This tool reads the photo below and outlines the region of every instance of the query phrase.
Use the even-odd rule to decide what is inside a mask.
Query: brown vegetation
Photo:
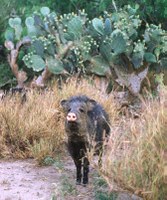
[[[111,190],[125,190],[138,195],[145,199],[150,199],[148,200],[157,199],[165,199],[167,195],[167,189],[166,185],[167,173],[166,175],[167,163],[166,157],[167,149],[167,105],[166,101],[167,97],[167,92],[166,88],[162,88],[159,95],[160,95],[158,99],[152,97],[142,102],[143,110],[141,114],[140,118],[137,119],[120,117],[118,125],[114,126],[111,135],[110,139],[108,143],[108,148],[104,157],[104,164],[101,170],[101,174],[107,181],[110,186]],[[116,183],[116,189],[113,184],[113,183]]]
[[[72,95],[84,94],[94,99],[103,105],[110,117],[111,125],[111,136],[107,144],[107,148],[103,160],[103,165],[100,171],[101,175],[106,179],[108,184],[112,190],[125,190],[138,195],[146,199],[164,199],[167,192],[165,187],[166,183],[166,171],[167,135],[167,106],[166,102],[167,96],[167,89],[163,88],[160,92],[160,98],[154,98],[151,97],[141,103],[143,109],[139,116],[135,119],[127,115],[126,116],[120,113],[118,101],[114,98],[113,94],[107,95],[96,89],[86,81],[78,83],[73,79],[62,86],[62,90],[58,89],[57,85],[46,91],[27,91],[27,101],[22,105],[19,95],[6,97],[0,101],[0,157],[5,158],[13,157],[14,158],[25,158],[34,157],[40,164],[48,156],[52,157],[62,149],[62,145],[66,139],[64,132],[64,117],[60,105],[61,100]]]

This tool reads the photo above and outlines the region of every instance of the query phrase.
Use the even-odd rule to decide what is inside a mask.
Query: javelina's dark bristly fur
[[[103,132],[107,136],[110,132],[109,119],[107,114],[101,105],[96,102],[95,100],[91,99],[86,96],[82,95],[83,96],[74,96],[66,100],[62,100],[61,103],[63,107],[66,114],[65,127],[66,132],[68,137],[68,147],[70,154],[72,157],[76,166],[77,174],[76,173],[77,178],[76,180],[79,185],[82,179],[82,184],[87,184],[88,182],[89,162],[86,156],[87,149],[89,149],[91,144],[91,140],[96,140],[97,146],[101,147],[103,142]],[[83,166],[83,172],[81,171]],[[81,178],[83,174],[83,179]]]

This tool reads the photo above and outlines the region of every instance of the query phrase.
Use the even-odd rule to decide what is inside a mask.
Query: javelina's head
[[[96,104],[96,101],[85,96],[75,96],[73,97],[69,98],[71,99],[63,100],[62,99],[61,104],[66,114],[66,123],[70,129],[74,129],[79,128],[77,129],[82,129],[86,128],[87,124],[89,119],[87,114],[89,110],[90,112]]]

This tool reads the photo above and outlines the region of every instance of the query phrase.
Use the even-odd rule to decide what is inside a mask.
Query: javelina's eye
[[[84,113],[84,110],[81,108],[78,110],[83,113]]]
[[[66,111],[70,112],[71,110],[71,108],[70,108]]]

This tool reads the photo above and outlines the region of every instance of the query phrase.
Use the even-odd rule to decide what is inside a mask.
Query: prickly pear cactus
[[[102,76],[106,75],[110,73],[110,67],[108,63],[102,56],[98,55],[99,56],[95,56],[90,59],[90,61],[93,66],[91,70],[91,72],[94,74],[98,74],[96,75]]]
[[[33,17],[28,17],[27,19],[26,17],[25,23],[27,27],[27,31],[29,36],[32,37],[37,35],[37,30],[35,26],[35,21]]]
[[[21,18],[17,17],[15,18],[10,18],[8,22],[10,27],[14,29],[14,32],[16,40],[20,40],[21,38],[22,31],[23,29],[21,23],[22,23]]]
[[[23,59],[24,62],[28,68],[33,68],[33,70],[38,72],[44,69],[46,65],[45,61],[38,55],[35,55],[30,53],[26,55],[25,55]]]
[[[107,18],[96,18],[92,20],[90,26],[89,25],[90,34],[99,46],[98,51],[102,56],[108,63],[111,69],[115,69],[114,70],[119,80],[119,84],[127,87],[132,93],[136,95],[140,91],[141,83],[147,75],[148,70],[148,66],[153,63],[154,64],[162,63],[160,60],[160,53],[162,56],[162,52],[167,52],[164,47],[165,41],[167,40],[166,33],[161,28],[161,26],[151,25],[146,24],[144,28],[141,24],[142,22],[137,14],[138,5],[134,9],[127,5],[124,9],[112,14],[113,15],[107,14]],[[93,62],[94,66],[94,73],[103,71],[97,67],[97,62]],[[136,80],[140,77],[138,82]],[[144,35],[140,34],[144,32]],[[164,42],[164,44],[161,43]]]
[[[78,58],[76,51],[78,46],[85,44],[85,39],[82,39],[83,35],[83,28],[85,24],[86,20],[86,14],[80,11],[78,15],[73,13],[66,14],[58,16],[45,7],[40,9],[41,15],[35,15],[33,24],[31,19],[29,27],[36,23],[37,33],[42,33],[42,35],[32,37],[32,44],[30,50],[30,54],[35,54],[39,56],[47,62],[48,69],[54,74],[60,74],[69,72],[73,73],[74,66],[74,62],[76,62],[76,60],[81,61],[79,66],[83,60]],[[88,44],[83,53],[82,58],[87,59],[85,58],[90,56],[86,49],[89,49]],[[71,41],[75,41],[75,47],[71,48]],[[65,59],[66,57],[66,62],[62,62],[62,58]],[[25,62],[26,65],[29,64]],[[33,68],[34,71],[37,70]]]
[[[58,58],[54,58],[50,56],[50,57],[47,58],[47,62],[48,68],[50,72],[56,75],[62,74],[66,74],[67,73],[65,69],[64,68],[63,62],[59,59]]]
[[[66,30],[65,37],[66,39],[74,41],[75,40],[80,38],[82,33],[82,22],[80,18],[80,17],[77,16],[73,18],[68,22],[67,28],[67,32]]]
[[[40,10],[41,14],[44,16],[48,16],[50,12],[50,9],[47,7],[42,7]]]
[[[166,32],[162,30],[160,25],[158,26],[142,22],[137,13],[138,6],[133,7],[127,6],[125,8],[114,13],[109,13],[105,12],[103,17],[97,17],[91,20],[88,19],[87,14],[83,11],[78,11],[78,14],[74,13],[59,15],[47,7],[43,7],[37,12],[26,18],[24,24],[19,17],[9,19],[9,26],[5,33],[7,48],[11,51],[15,48],[25,46],[23,60],[26,66],[36,72],[42,72],[40,79],[43,84],[46,79],[45,75],[46,73],[47,79],[51,73],[58,75],[64,74],[68,75],[77,73],[82,74],[94,74],[105,77],[111,77],[112,71],[116,74],[119,84],[127,87],[134,95],[139,93],[142,81],[147,75],[149,66],[153,65],[159,68],[166,66],[167,48],[167,39]],[[23,36],[27,36],[31,42],[28,43],[23,41]],[[14,44],[17,40],[18,44]]]
[[[104,24],[102,20],[97,18],[94,18],[92,21],[92,25],[94,29],[97,34],[97,35],[101,36],[104,35]]]

